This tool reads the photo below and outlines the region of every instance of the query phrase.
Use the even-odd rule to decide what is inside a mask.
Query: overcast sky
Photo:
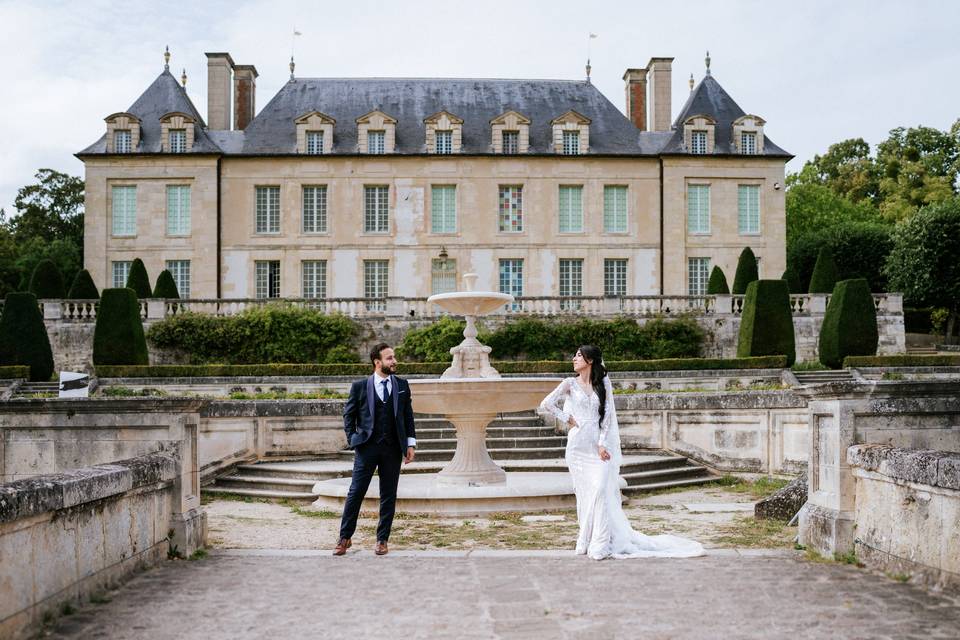
[[[687,78],[704,76],[704,51],[710,49],[713,75],[746,112],[765,117],[768,136],[797,157],[787,166],[790,172],[834,142],[859,135],[875,146],[893,127],[923,125],[946,129],[960,116],[960,45],[960,3],[956,1],[695,1],[456,1],[343,2],[278,0],[162,2],[83,0],[56,2],[0,0],[0,57],[4,68],[0,105],[0,205],[10,213],[17,188],[29,183],[40,166],[82,176],[84,166],[72,156],[104,133],[104,116],[127,109],[163,69],[163,46],[170,45],[174,75],[186,68],[188,93],[206,119],[206,51],[228,51],[237,64],[253,64],[259,70],[257,107],[263,107],[287,79],[293,27],[303,34],[296,39],[297,74],[306,77],[395,76],[582,79],[590,31],[593,83],[623,111],[623,71],[630,67],[643,67],[652,56],[673,56],[673,116],[688,95]]]

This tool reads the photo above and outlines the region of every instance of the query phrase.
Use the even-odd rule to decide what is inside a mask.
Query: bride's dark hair
[[[602,354],[598,347],[591,345],[581,345],[578,350],[583,357],[591,363],[591,370],[590,381],[593,388],[599,399],[599,416],[601,424],[605,416],[606,392],[604,385],[604,378],[608,374],[602,362]]]

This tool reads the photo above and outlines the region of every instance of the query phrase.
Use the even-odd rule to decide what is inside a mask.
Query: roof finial
[[[590,78],[591,70],[592,68],[590,63],[590,59],[588,57],[586,67],[586,81],[588,84],[591,82]]]
[[[170,54],[169,48],[168,44],[165,48],[164,57],[165,62],[164,69],[166,71],[170,70],[169,69]]]
[[[184,67],[182,70],[181,81],[182,85],[185,89],[187,82],[187,75]]]
[[[688,83],[689,85],[690,91],[693,92],[695,82],[693,73],[691,73],[690,76]]]
[[[290,74],[290,81],[293,81],[295,78],[294,74],[295,66],[294,57],[291,55],[289,66]]]
[[[708,49],[706,52],[705,62],[706,68],[706,75],[709,76],[711,75],[710,65],[711,63],[711,59],[710,54]]]
[[[597,34],[592,33],[588,33],[588,39],[586,71],[586,81],[589,85],[591,82],[590,76],[592,67],[590,62],[591,56],[591,40],[597,38]]]

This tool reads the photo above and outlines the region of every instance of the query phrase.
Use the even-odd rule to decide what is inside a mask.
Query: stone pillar
[[[154,299],[152,298],[147,300],[147,320],[156,320],[163,319],[166,314],[166,301],[163,299]]]
[[[43,316],[44,320],[58,320],[62,318],[62,311],[61,302],[58,300],[42,300]]]
[[[255,115],[256,78],[259,76],[254,65],[236,65],[234,69],[234,130],[243,131]]]
[[[232,82],[231,77],[234,67],[234,63],[229,53],[207,52],[208,64],[208,110],[207,125],[210,130],[229,130],[231,126],[231,98]]]
[[[669,131],[672,123],[671,103],[672,99],[672,64],[673,58],[665,57],[655,57],[647,64],[650,96],[649,105],[651,131]]]
[[[640,131],[647,131],[647,111],[646,107],[647,99],[647,69],[627,69],[623,76],[625,82],[626,104],[626,115]]]
[[[827,294],[810,294],[810,311],[811,315],[822,315],[825,313],[827,305]]]

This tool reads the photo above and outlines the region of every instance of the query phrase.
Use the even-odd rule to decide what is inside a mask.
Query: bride
[[[540,410],[551,414],[569,427],[565,456],[573,481],[576,496],[579,531],[576,547],[576,554],[586,554],[592,559],[640,557],[690,557],[704,555],[703,547],[695,541],[671,535],[648,536],[633,530],[622,508],[619,481],[621,451],[612,385],[603,365],[600,349],[591,345],[582,345],[573,359],[574,371],[579,375],[566,379],[541,402]],[[562,410],[557,404],[563,400]]]

